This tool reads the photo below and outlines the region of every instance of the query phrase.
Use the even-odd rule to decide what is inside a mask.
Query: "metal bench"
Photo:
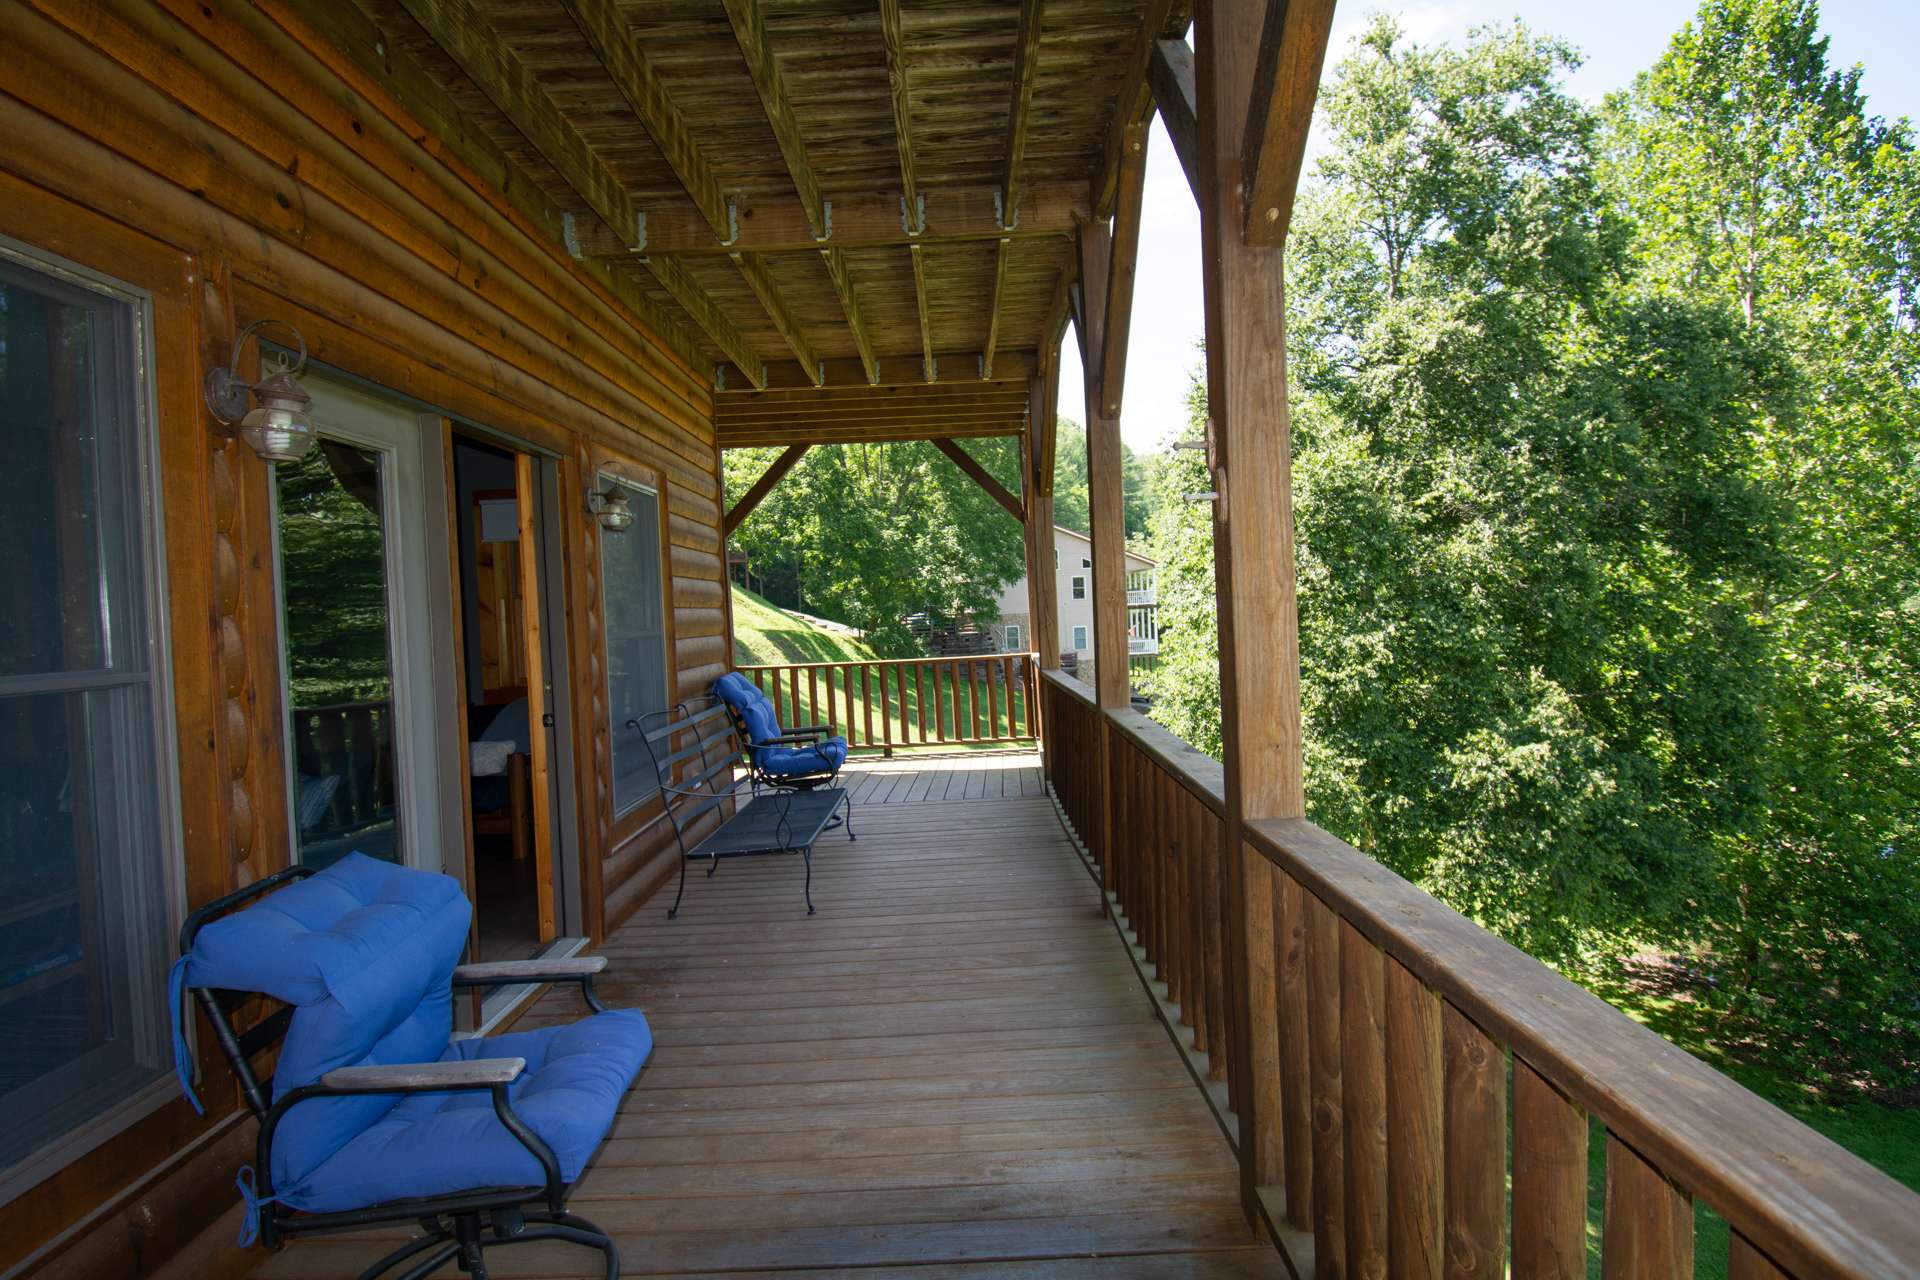
[[[852,841],[851,802],[846,789],[828,785],[803,789],[763,787],[749,765],[746,746],[725,703],[710,695],[626,722],[642,736],[654,766],[666,811],[682,854],[678,892],[667,916],[675,919],[684,898],[687,863],[708,860],[707,877],[713,877],[722,858],[799,853],[805,867],[804,895],[809,916],[816,912],[811,897],[811,849],[822,832],[842,825]],[[717,828],[689,845],[690,832],[703,817],[717,811],[726,815]]]

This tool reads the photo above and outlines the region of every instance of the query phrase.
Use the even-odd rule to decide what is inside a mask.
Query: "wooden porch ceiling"
[[[850,0],[288,0],[512,198],[554,214],[569,251],[628,276],[628,297],[672,346],[715,372],[724,443],[774,443],[798,437],[731,425],[735,395],[754,388],[885,388],[911,379],[924,386],[1024,387],[1038,358],[1057,341],[1076,225],[1110,208],[1122,132],[1145,115],[1147,62],[1156,38],[1185,30],[1187,6],[1170,0],[991,0],[952,5]],[[1011,433],[1023,424],[926,414],[895,423],[894,438]]]

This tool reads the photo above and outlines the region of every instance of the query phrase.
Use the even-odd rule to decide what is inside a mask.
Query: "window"
[[[668,673],[658,495],[650,490],[632,488],[615,476],[602,475],[600,484],[620,484],[628,491],[634,522],[622,532],[601,531],[601,551],[609,715],[611,726],[614,814],[625,816],[657,791],[657,776],[643,734],[628,723],[667,708]]]
[[[165,981],[179,889],[171,765],[164,744],[169,720],[159,599],[149,572],[160,561],[154,513],[144,298],[0,242],[0,546],[0,600],[0,874],[7,922],[0,935],[0,1201],[106,1139],[164,1097],[169,1079]]]
[[[1076,651],[1085,651],[1088,647],[1088,629],[1084,626],[1075,626],[1072,630],[1072,648]]]
[[[1082,557],[1081,562],[1082,569],[1090,569],[1092,563],[1090,558],[1086,557]]]
[[[1015,624],[1007,624],[1004,629],[1004,650],[1008,652],[1016,652],[1020,650],[1022,637],[1020,625]]]
[[[1071,579],[1071,598],[1077,600],[1085,599],[1087,594],[1085,575],[1074,575]]]

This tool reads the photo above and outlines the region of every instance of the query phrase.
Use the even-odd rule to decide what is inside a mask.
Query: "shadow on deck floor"
[[[652,901],[610,940],[606,999],[646,1010],[658,1045],[572,1206],[620,1238],[624,1275],[823,1276],[854,1270],[865,1280],[1026,1280],[1030,1277],[1266,1277],[1284,1274],[1276,1255],[1245,1226],[1230,1151],[1153,1010],[1046,795],[1022,782],[1038,757],[946,758],[942,770],[866,765],[860,791],[882,798],[880,774],[947,779],[941,799],[856,806],[857,843],[829,831],[815,851],[815,918],[804,916],[799,859],[734,860],[709,881],[694,869],[678,921]],[[277,1280],[347,1278],[403,1236],[400,1231],[295,1242],[256,1273]],[[530,1244],[489,1253],[497,1277],[597,1276],[591,1251]],[[522,1024],[577,1016],[577,994],[554,992]]]

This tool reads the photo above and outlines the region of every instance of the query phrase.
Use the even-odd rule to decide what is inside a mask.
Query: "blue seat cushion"
[[[755,749],[755,763],[762,772],[772,777],[794,777],[836,771],[845,763],[849,748],[845,738],[836,736],[813,745],[801,747],[764,747]]]
[[[782,732],[771,699],[738,672],[730,672],[717,679],[712,690],[743,722],[751,743],[760,744],[780,736]]]
[[[487,1090],[402,1096],[383,1116],[311,1172],[298,1187],[275,1187],[286,1204],[312,1212],[342,1211],[405,1198],[442,1195],[483,1188],[543,1186],[544,1176],[534,1156],[500,1123]],[[453,1042],[439,1057],[446,1061],[518,1057],[526,1060],[526,1070],[508,1089],[514,1111],[555,1153],[564,1182],[575,1182],[612,1125],[619,1103],[651,1052],[652,1038],[644,1016],[633,1009],[598,1014],[568,1025]]]
[[[352,853],[315,875],[283,887],[248,908],[201,928],[187,961],[187,985],[262,992],[296,1006],[272,1074],[275,1100],[339,1067],[437,1061],[447,1048],[452,1026],[450,978],[467,937],[471,909],[456,880]],[[306,1101],[288,1112],[274,1134],[272,1179],[276,1187],[292,1187],[393,1106],[393,1096],[371,1096]]]

